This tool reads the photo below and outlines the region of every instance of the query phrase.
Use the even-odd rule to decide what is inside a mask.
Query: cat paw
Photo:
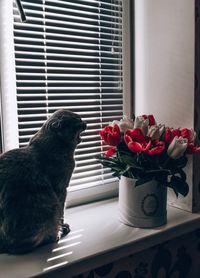
[[[56,242],[57,242],[61,239],[62,235],[62,231],[60,229],[59,232],[58,231]]]
[[[70,227],[67,223],[63,223],[61,227],[62,231],[62,237],[66,236],[70,231]]]
[[[67,235],[70,231],[70,226],[66,223],[64,223],[60,226],[59,231],[57,237],[57,241],[58,241],[63,237]]]

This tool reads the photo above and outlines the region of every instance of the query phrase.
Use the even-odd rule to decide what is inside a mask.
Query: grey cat
[[[75,165],[74,158],[74,153],[76,146],[81,142],[80,133],[86,129],[86,123],[81,120],[80,116],[67,110],[58,110],[44,123],[42,127],[33,137],[30,141],[27,147],[11,150],[5,153],[0,156],[0,253],[4,252],[14,254],[21,254],[32,251],[36,247],[46,243],[57,241],[61,236],[65,235],[70,231],[69,225],[63,223],[63,213],[66,196],[66,188],[68,185]]]

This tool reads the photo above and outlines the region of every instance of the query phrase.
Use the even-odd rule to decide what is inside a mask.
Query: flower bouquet
[[[173,189],[178,198],[179,193],[184,196],[188,195],[189,187],[186,181],[186,175],[183,169],[186,165],[188,160],[186,156],[200,151],[200,147],[197,146],[196,141],[196,134],[193,129],[183,128],[177,128],[167,127],[163,124],[157,124],[153,115],[143,115],[132,119],[125,117],[119,121],[113,121],[112,123],[101,130],[100,135],[102,139],[109,147],[102,155],[98,156],[98,160],[106,167],[110,167],[113,172],[113,176],[120,178],[122,176],[137,180],[136,181],[134,186],[138,186],[152,180],[156,180],[160,184]]]

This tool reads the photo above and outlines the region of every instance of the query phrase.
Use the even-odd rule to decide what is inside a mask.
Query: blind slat
[[[48,20],[48,16],[50,17],[50,16],[54,17],[62,22],[65,22],[66,16],[67,15],[58,14],[60,13],[46,12],[46,10],[43,14],[33,10],[32,9],[31,14],[40,16],[40,18],[39,18],[32,16],[27,12],[26,14],[28,19],[31,20],[41,21],[43,15],[44,13]],[[73,21],[75,20],[78,21],[87,22],[96,26],[98,25],[98,17],[97,19],[88,17],[84,16],[86,17],[77,16],[75,17],[69,14],[67,16],[68,21],[69,19]],[[105,20],[101,19],[101,23],[108,24],[110,24],[122,26],[122,23],[120,22],[114,22],[114,23],[108,20]],[[15,13],[14,18],[18,20],[20,15],[16,14]],[[57,22],[55,21],[57,20],[53,19],[54,22]],[[52,20],[50,20],[48,21],[52,22]],[[108,19],[110,18],[112,17],[108,17]],[[46,22],[48,22],[47,19]],[[17,13],[17,8],[16,11]]]
[[[98,51],[96,56],[88,55],[80,55],[78,51],[72,55],[73,54],[65,54],[55,53],[57,54],[52,53],[48,53],[47,58],[48,60],[48,57],[52,57],[56,58],[57,57],[68,58],[85,59],[100,59],[116,61],[118,62],[121,61],[121,58],[115,57],[108,57],[103,55],[99,56],[99,52]],[[19,56],[20,54],[23,57],[29,56],[27,57],[34,56],[42,56],[41,53],[42,52],[36,52],[20,51],[16,51],[15,54]],[[21,59],[22,61],[26,59],[22,59]],[[30,60],[28,57],[27,59]],[[20,58],[17,59],[20,60]],[[50,61],[52,61],[51,59]]]
[[[102,7],[100,2],[94,2],[92,6],[92,2],[87,2],[86,5],[82,4],[80,4],[68,1],[68,2],[61,1],[57,0],[49,0],[45,2],[47,3],[46,5],[47,7],[51,5],[51,3],[53,3],[53,7],[59,7],[59,4],[63,6],[61,7],[69,6],[78,7],[79,9],[84,8],[88,9],[92,9],[96,11],[98,11],[100,7],[102,13],[107,11],[110,12],[110,8],[113,7],[117,7],[117,8],[116,12],[113,8],[113,12],[122,14],[120,12],[120,6],[113,3],[104,3],[104,5],[109,5],[109,7],[109,8],[104,8]],[[42,1],[41,3],[33,3],[24,1],[25,5],[24,4],[25,8],[28,6],[29,6],[33,8],[36,7],[43,7]]]
[[[45,21],[48,25],[48,27],[57,26],[58,24],[62,26],[60,27],[67,26],[76,26],[77,28],[77,22],[75,22],[68,20],[68,18],[65,19],[65,21],[59,20],[59,23],[57,20],[45,18]],[[96,21],[96,25],[93,21],[93,24],[86,23],[80,22],[78,24],[79,29],[80,27],[84,30],[85,28],[93,30],[93,29],[97,29],[99,26]],[[33,24],[29,22],[33,22],[35,23],[34,25],[35,27],[39,26],[43,26],[43,22],[42,18],[33,17],[29,16],[28,19],[29,19],[28,24]],[[121,28],[122,26],[122,24],[117,22],[118,28],[114,27],[117,25],[115,24],[110,24],[109,29],[106,25],[102,25],[101,28],[103,30],[111,29],[117,32],[120,32],[121,32],[121,30],[119,31],[119,27]],[[17,20],[18,20],[19,16],[18,15],[14,15],[14,19]],[[16,21],[17,26],[21,25],[23,24],[18,21]]]
[[[15,44],[15,45],[18,50],[18,48],[22,49],[26,54],[27,49],[29,49],[30,48],[33,54],[34,49],[40,50],[39,54],[40,53],[41,55],[41,50],[43,53],[46,49],[48,52],[48,53],[52,53],[52,51],[57,51],[58,53],[58,48],[60,51],[67,52],[72,52],[77,53],[75,52],[81,53],[79,52],[86,53],[94,53],[98,54],[102,56],[110,55],[111,54],[111,50],[105,50],[93,49],[89,49],[77,48],[77,45],[76,48],[70,47],[62,47],[58,46],[54,47],[55,46],[41,45],[26,45],[18,43]],[[114,51],[114,54],[117,55],[121,55],[121,52],[118,52]],[[120,51],[120,49],[117,50]],[[17,54],[17,51],[16,52]]]
[[[98,30],[100,29],[96,26],[92,26],[85,24],[80,24],[77,29],[77,24],[73,23],[74,22],[69,22],[68,26],[65,21],[65,27],[57,27],[56,25],[52,25],[48,24],[48,30],[56,30],[60,32],[63,31],[67,32],[66,31],[66,30],[73,31],[86,32],[90,33],[94,30]],[[122,34],[120,33],[119,32],[119,28],[117,28],[113,26],[105,27],[107,26],[102,26],[101,28],[103,33],[107,35],[108,33],[110,34],[112,30],[112,33],[116,32],[115,33],[115,35],[118,36]],[[41,21],[41,24],[33,24],[29,22],[26,23],[26,28],[31,30],[35,29],[39,29],[40,30],[44,28],[44,26]],[[16,28],[14,29],[19,30],[23,30],[24,23],[18,22],[15,23]],[[99,34],[100,36],[100,32],[98,32]],[[79,28],[82,27],[82,29]]]

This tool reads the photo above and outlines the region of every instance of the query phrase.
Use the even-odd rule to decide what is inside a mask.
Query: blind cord
[[[19,13],[21,18],[21,22],[26,22],[26,17],[23,7],[21,3],[21,0],[15,0],[18,8]]]

